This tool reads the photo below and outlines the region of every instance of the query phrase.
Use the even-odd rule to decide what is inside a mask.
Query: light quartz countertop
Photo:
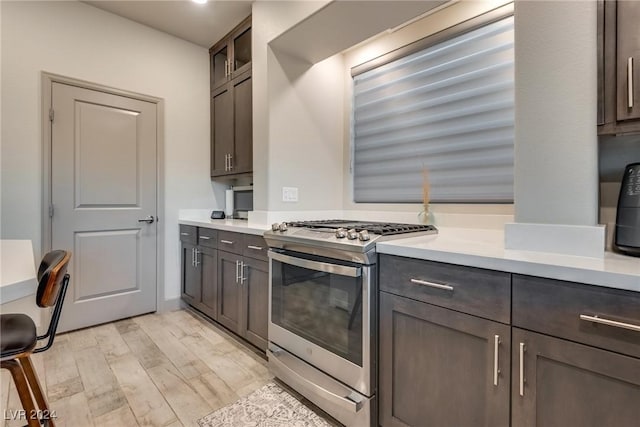
[[[270,225],[249,222],[248,220],[232,219],[228,219],[214,220],[210,218],[211,211],[195,210],[186,210],[179,213],[179,224],[188,225],[228,231],[244,233],[246,234],[261,235],[267,230],[271,228]]]
[[[400,239],[376,244],[377,253],[388,254],[508,272],[628,290],[640,291],[640,258],[607,252],[603,258],[580,257],[549,253],[504,249],[504,231],[498,230],[438,227],[439,234]]]
[[[603,258],[580,257],[549,253],[504,249],[504,231],[500,229],[480,229],[444,227],[438,226],[439,234],[405,238],[376,244],[377,253],[387,254],[514,273],[636,291],[640,292],[640,258],[607,252]],[[271,227],[267,224],[251,223],[245,220],[213,220],[209,218],[210,212],[202,211],[180,211],[179,224],[191,225],[250,234],[261,235]]]
[[[38,284],[36,277],[36,270],[34,260],[32,242],[29,240],[0,240],[0,303],[4,304],[13,301],[35,294]]]

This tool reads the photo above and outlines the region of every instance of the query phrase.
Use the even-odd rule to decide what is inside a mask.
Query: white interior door
[[[52,83],[52,107],[54,114],[52,125],[51,181],[52,221],[52,248],[72,250],[72,256],[69,271],[72,276],[60,322],[59,331],[72,330],[156,310],[157,180],[156,166],[157,162],[156,104],[135,99],[59,83]],[[147,218],[154,219],[152,223],[139,221]]]

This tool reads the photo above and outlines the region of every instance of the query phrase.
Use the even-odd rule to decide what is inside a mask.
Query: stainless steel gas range
[[[340,220],[319,221],[289,222],[274,225],[264,236],[270,248],[269,337],[268,355],[270,368],[275,375],[346,426],[373,426],[376,422],[377,279],[375,243],[396,238],[438,233],[434,226],[427,225],[397,224]]]

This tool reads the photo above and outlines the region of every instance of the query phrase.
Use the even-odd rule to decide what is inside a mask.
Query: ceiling
[[[210,0],[205,4],[197,4],[190,0],[144,0],[122,1],[118,0],[92,1],[86,0],[85,3],[183,39],[204,47],[208,48],[223,37],[246,17],[251,13],[251,6],[252,0]]]

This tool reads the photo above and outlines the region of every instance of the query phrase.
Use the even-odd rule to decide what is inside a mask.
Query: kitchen
[[[199,210],[223,209],[227,185],[210,180],[209,95],[208,49],[173,37],[78,2],[13,4],[2,2],[2,186],[2,239],[31,239],[36,259],[42,254],[42,171],[43,154],[40,75],[43,71],[162,98],[165,102],[164,153],[164,205],[159,211],[159,232],[163,238],[158,310],[169,311],[180,307],[180,245],[177,235],[180,215]],[[637,159],[637,140],[613,141],[623,154],[610,153],[611,145],[599,144],[593,124],[596,102],[596,4],[584,2],[550,3],[516,2],[516,78],[514,204],[431,204],[435,226],[504,230],[507,247],[517,251],[560,252],[571,256],[588,254],[585,264],[603,264],[604,230],[598,224],[598,158],[622,157],[630,163]],[[373,18],[355,24],[343,10],[344,22],[336,23],[331,40],[318,23],[315,32],[299,23],[309,23],[328,2],[257,2],[252,5],[253,155],[254,212],[249,221],[267,228],[276,221],[343,217],[414,223],[422,204],[357,204],[352,201],[349,146],[350,68],[385,51],[369,53],[357,48],[338,54],[365,39],[389,28],[400,27],[388,34],[387,52],[417,39],[411,32],[422,23],[376,22]],[[494,8],[502,2],[462,2],[437,13],[454,16],[429,22],[430,32],[455,24],[454,8],[469,18]],[[291,52],[300,47],[308,54],[329,55],[313,65],[297,59]],[[293,28],[301,31],[277,49],[267,46],[270,41]],[[298,202],[283,202],[282,187],[298,188]],[[438,261],[454,263],[455,255],[446,254]],[[562,279],[579,282],[582,277],[568,274]]]

